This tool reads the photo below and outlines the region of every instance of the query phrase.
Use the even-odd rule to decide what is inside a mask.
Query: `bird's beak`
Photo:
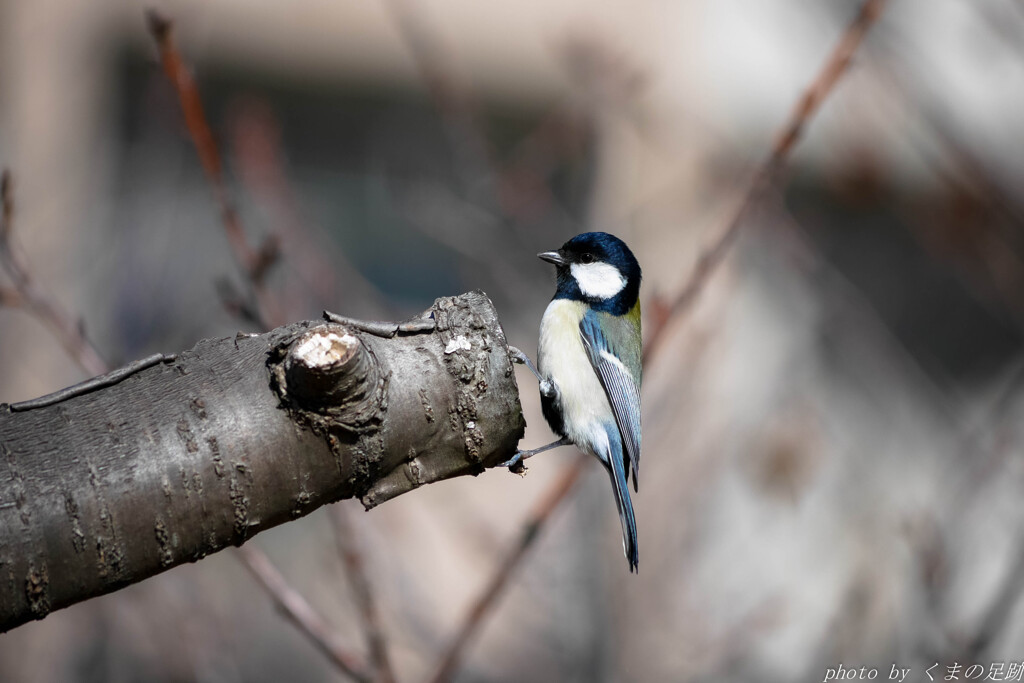
[[[567,261],[558,251],[549,251],[549,252],[538,253],[538,258],[558,266],[566,265]]]

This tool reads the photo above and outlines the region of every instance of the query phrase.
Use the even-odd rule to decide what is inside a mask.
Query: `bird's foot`
[[[526,365],[538,380],[541,395],[547,398],[555,397],[556,392],[554,384],[548,379],[544,378],[528,356],[524,352],[513,346],[508,346],[510,360],[517,363]]]
[[[564,437],[559,440],[535,449],[523,451],[517,451],[515,455],[507,461],[500,464],[499,467],[507,467],[511,468],[518,467],[522,467],[521,463],[527,459],[542,452],[558,447],[573,443]]]
[[[509,356],[512,361],[527,366],[540,382],[544,381],[539,371],[529,357],[521,350],[513,346],[509,346]]]
[[[498,467],[507,467],[511,468],[516,466],[521,465],[524,459],[522,451],[517,451],[514,456],[510,459],[506,461],[499,464]]]

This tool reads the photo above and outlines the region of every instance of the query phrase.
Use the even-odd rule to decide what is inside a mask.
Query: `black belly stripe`
[[[541,402],[542,412],[550,427],[554,433],[560,437],[565,437],[564,421],[562,413],[556,396],[549,397],[541,394]]]

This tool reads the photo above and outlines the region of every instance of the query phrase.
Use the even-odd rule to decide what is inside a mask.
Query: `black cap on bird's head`
[[[629,311],[638,300],[641,277],[641,269],[635,257],[623,241],[613,235],[602,232],[589,232],[575,236],[555,251],[538,254],[539,258],[557,265],[557,289],[554,297],[587,302],[595,309],[621,315]]]

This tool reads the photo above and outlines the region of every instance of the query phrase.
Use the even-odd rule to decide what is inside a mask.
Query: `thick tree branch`
[[[191,350],[146,367],[109,385],[77,392],[48,406],[0,405],[0,631],[79,601],[118,589],[176,565],[243,542],[259,531],[304,515],[323,504],[356,496],[369,508],[424,484],[464,474],[477,474],[511,456],[525,428],[504,335],[489,300],[480,292],[437,300],[428,315],[389,338],[330,322],[300,322],[264,334],[203,341]]]
[[[81,366],[88,371],[106,374],[35,400],[12,405],[12,411],[19,412],[55,404],[117,383],[138,371],[165,361],[174,360],[159,354],[111,372],[88,340],[80,324],[76,324],[50,297],[33,285],[32,272],[12,241],[14,206],[11,174],[5,170],[0,181],[0,197],[3,201],[0,216],[0,265],[16,285],[17,289],[0,288],[0,305],[21,307],[49,325],[52,332]],[[315,641],[315,645],[327,653],[344,672],[353,673],[342,665],[334,653],[339,648],[336,640],[324,632],[322,619],[305,620],[316,613],[311,609],[287,609],[301,600],[301,596],[284,581],[279,572],[273,571],[276,580],[261,580],[260,584],[287,613],[291,620],[299,625],[300,631]],[[256,576],[267,575],[266,567],[273,569],[266,557],[248,552],[239,552],[239,558]],[[16,504],[0,502],[0,510]],[[251,319],[258,320],[259,314],[254,314]]]

